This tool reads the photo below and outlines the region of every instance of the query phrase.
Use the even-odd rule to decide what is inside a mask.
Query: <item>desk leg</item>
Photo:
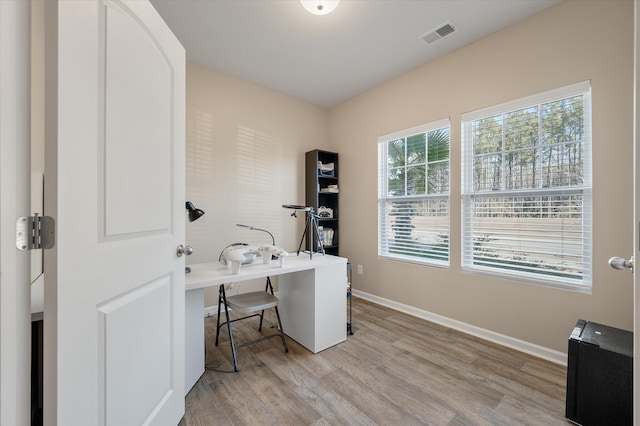
[[[204,337],[204,289],[193,290],[187,291],[185,295],[185,391],[185,395],[189,392],[204,372],[205,361],[204,346],[205,342]]]

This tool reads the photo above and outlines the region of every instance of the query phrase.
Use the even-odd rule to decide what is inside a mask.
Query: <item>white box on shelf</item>
[[[335,166],[334,167],[334,163],[323,163],[319,161],[318,164],[318,168],[322,171],[333,171]]]
[[[318,215],[322,218],[333,218],[333,209],[329,207],[324,206],[320,206],[319,208],[318,206]]]

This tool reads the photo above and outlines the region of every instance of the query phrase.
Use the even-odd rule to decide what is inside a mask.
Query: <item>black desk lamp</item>
[[[206,213],[202,210],[195,207],[192,202],[188,201],[186,203],[186,208],[189,213],[189,222],[192,222],[196,220],[205,214]]]
[[[190,223],[198,219],[206,213],[204,211],[195,207],[192,202],[186,200],[186,209],[188,212],[188,219]],[[190,255],[193,250],[189,245],[184,250],[184,255]],[[191,273],[191,268],[186,265],[185,269],[185,273]]]

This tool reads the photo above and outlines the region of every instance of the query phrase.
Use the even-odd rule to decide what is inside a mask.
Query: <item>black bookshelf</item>
[[[315,213],[319,215],[318,222],[318,227],[321,232],[325,253],[338,256],[339,250],[339,166],[337,153],[320,150],[314,150],[305,153],[305,180],[306,206],[313,207]],[[327,238],[332,234],[331,241]]]

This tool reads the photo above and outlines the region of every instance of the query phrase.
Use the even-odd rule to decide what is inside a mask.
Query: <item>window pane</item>
[[[533,149],[511,152],[505,154],[505,187],[510,190],[517,189],[528,189],[539,187],[538,165],[539,159],[537,150]]]
[[[449,154],[450,136],[449,127],[428,132],[428,155],[427,162],[434,162],[449,160]]]
[[[402,196],[406,195],[405,190],[405,168],[394,168],[388,170],[388,196]]]
[[[427,179],[428,185],[427,191],[429,194],[444,193],[448,193],[449,189],[449,155],[450,135],[449,128],[443,128],[428,132],[427,137],[428,155],[427,159],[428,163],[427,169],[428,173]]]
[[[584,226],[582,217],[583,203],[582,195],[565,196],[515,197],[477,199],[473,204],[474,225],[473,230],[473,265],[511,270],[517,272],[536,273],[555,277],[577,279],[582,277],[583,263],[582,259],[583,251]]]
[[[501,189],[502,163],[502,159],[501,155],[486,155],[482,156],[479,156],[474,159],[474,189],[477,191],[493,191]]]
[[[538,136],[538,114],[536,106],[504,114],[504,140],[505,150],[513,150],[533,147],[537,144]]]
[[[448,193],[449,189],[449,161],[443,161],[441,162],[429,163],[428,168],[428,194],[444,193]]]
[[[575,186],[582,185],[584,174],[584,166],[583,145],[580,143],[567,143],[546,148],[542,150],[543,168],[543,183],[545,187],[554,187]]]
[[[426,190],[426,170],[425,165],[421,165],[417,166],[407,167],[407,195],[420,195],[425,194]]]
[[[405,166],[405,139],[399,139],[392,141],[388,142],[387,146],[388,152],[388,168],[399,167]]]
[[[386,216],[386,232],[382,232],[380,245],[386,248],[386,253],[398,255],[402,257],[414,257],[425,260],[448,261],[449,245],[448,229],[449,225],[448,213],[448,199],[437,199],[435,200],[403,201],[387,201],[384,206],[384,216]]]
[[[582,95],[543,104],[541,108],[541,131],[543,144],[551,144],[563,142],[570,142],[582,140],[584,133],[584,96]]]
[[[426,134],[424,133],[419,134],[407,137],[407,153],[406,157],[408,166],[412,165],[423,164],[426,162]]]
[[[473,122],[473,144],[474,154],[478,155],[479,154],[501,152],[502,150],[502,115],[497,115],[495,116],[481,119]]]

